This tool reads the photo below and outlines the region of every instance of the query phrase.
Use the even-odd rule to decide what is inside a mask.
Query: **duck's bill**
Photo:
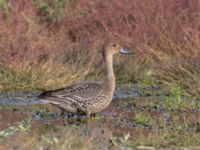
[[[121,48],[120,53],[123,54],[136,54],[134,52],[127,50],[129,49]]]

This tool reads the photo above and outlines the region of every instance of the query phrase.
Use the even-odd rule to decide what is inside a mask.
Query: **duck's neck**
[[[106,80],[109,82],[113,83],[114,86],[115,84],[115,79],[113,67],[113,59],[112,55],[106,55],[104,59],[105,59],[106,69]]]

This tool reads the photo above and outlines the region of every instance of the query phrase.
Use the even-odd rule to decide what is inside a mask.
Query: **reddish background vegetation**
[[[108,38],[117,40],[127,47],[131,48],[138,51],[138,57],[126,58],[124,62],[130,60],[127,67],[130,77],[128,80],[136,80],[134,78],[144,70],[152,70],[154,76],[157,80],[166,85],[172,85],[181,84],[185,89],[197,88],[199,84],[200,68],[200,43],[200,2],[187,0],[170,0],[166,1],[162,0],[136,0],[132,1],[128,0],[112,0],[108,1],[98,0],[82,0],[68,1],[62,0],[61,6],[58,0],[56,5],[54,0],[34,0],[28,2],[24,0],[17,1],[7,1],[12,5],[8,5],[8,13],[6,13],[5,5],[1,6],[0,17],[0,64],[4,67],[16,70],[16,68],[26,70],[31,68],[44,69],[44,64],[49,65],[57,63],[64,64],[75,64],[76,71],[81,66],[90,67],[91,63],[86,62],[90,57],[94,64],[98,65],[101,58],[90,56],[99,56],[98,51],[104,40]],[[120,70],[124,63],[117,63],[117,73],[120,74]],[[200,90],[193,92],[188,94],[198,95]],[[89,71],[86,71],[84,75],[88,75]]]

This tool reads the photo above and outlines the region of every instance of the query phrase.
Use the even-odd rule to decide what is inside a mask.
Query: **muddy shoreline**
[[[143,149],[154,149],[152,146],[158,145],[158,147],[164,147],[168,144],[174,147],[173,140],[177,140],[173,133],[177,133],[177,137],[181,136],[186,137],[189,135],[196,137],[200,135],[200,111],[199,104],[186,107],[182,104],[177,105],[169,103],[168,94],[163,94],[158,87],[150,87],[143,90],[137,86],[123,87],[123,86],[116,89],[114,98],[111,104],[104,111],[97,113],[95,117],[87,119],[83,116],[79,116],[67,113],[63,118],[60,114],[60,110],[50,105],[45,105],[38,100],[37,97],[41,92],[37,92],[31,93],[32,92],[2,93],[0,96],[0,139],[2,140],[8,136],[17,136],[19,132],[25,131],[32,134],[39,132],[44,134],[51,132],[56,128],[60,128],[57,130],[76,128],[81,136],[86,136],[92,134],[94,137],[94,141],[100,141],[99,149],[107,149],[115,143],[119,143],[120,149],[124,150]],[[179,141],[177,147],[185,147],[184,142]],[[149,140],[155,136],[155,142],[151,143]],[[139,145],[145,145],[151,147],[137,147]],[[166,139],[166,135],[170,137],[170,140]],[[148,142],[142,141],[145,137]],[[127,147],[134,147],[136,148],[125,148]],[[158,141],[163,138],[162,142]]]

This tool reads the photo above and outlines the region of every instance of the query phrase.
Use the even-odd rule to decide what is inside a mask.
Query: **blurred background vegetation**
[[[105,39],[111,39],[119,41],[126,47],[137,51],[137,56],[116,57],[114,65],[118,84],[127,84],[132,83],[141,84],[147,86],[158,85],[169,90],[177,87],[181,90],[181,95],[197,99],[200,94],[200,21],[200,5],[199,1],[180,0],[167,0],[169,1],[157,0],[152,1],[146,0],[136,0],[132,1],[126,0],[113,0],[107,1],[95,0],[34,0],[30,1],[20,0],[0,0],[0,91],[21,90],[34,90],[51,89],[62,86],[85,79],[87,80],[96,79],[103,74],[103,66],[100,50]]]

